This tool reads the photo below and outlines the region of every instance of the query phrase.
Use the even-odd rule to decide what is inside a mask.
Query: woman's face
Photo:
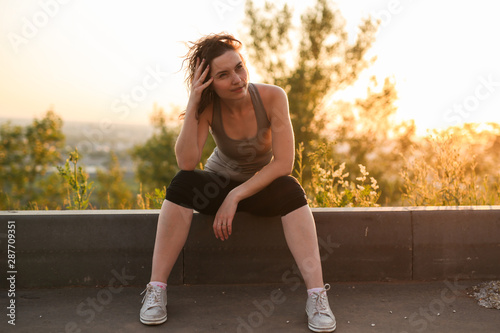
[[[212,86],[216,94],[223,99],[238,99],[244,97],[247,92],[247,86],[248,72],[239,54],[235,51],[228,51],[218,57],[213,59],[211,65],[210,74],[214,79],[212,83]]]

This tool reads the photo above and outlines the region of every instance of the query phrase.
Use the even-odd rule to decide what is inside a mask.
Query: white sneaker
[[[332,312],[329,305],[328,298],[326,293],[330,288],[330,284],[325,284],[324,288],[320,292],[314,293],[308,297],[306,305],[306,311],[308,318],[308,326],[311,331],[318,332],[333,332],[336,328],[336,322],[335,317]]]
[[[145,293],[144,297],[142,301],[143,305],[140,311],[140,320],[143,324],[150,325],[158,325],[164,323],[167,319],[167,312],[166,308],[167,302],[167,294],[166,289],[148,284],[146,290],[142,291],[141,295]]]

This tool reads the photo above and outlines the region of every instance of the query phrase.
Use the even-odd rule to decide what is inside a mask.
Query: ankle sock
[[[167,288],[167,284],[162,282],[152,281],[149,283],[154,286],[161,287],[159,288],[165,289]]]
[[[313,289],[308,289],[307,292],[310,297],[313,293],[318,293],[322,291],[325,288],[311,288]]]

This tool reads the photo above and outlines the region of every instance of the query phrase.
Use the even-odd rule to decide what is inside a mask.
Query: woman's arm
[[[291,174],[294,162],[294,138],[292,126],[290,119],[287,96],[283,89],[275,86],[268,86],[270,97],[264,99],[272,102],[266,108],[271,125],[272,139],[272,146],[274,157],[273,161],[266,166],[251,178],[239,186],[233,189],[228,195],[218,211],[214,223],[214,231],[217,238],[224,240],[228,238],[232,231],[232,221],[239,201],[249,197],[263,189],[278,177]],[[222,227],[225,223],[226,228]]]
[[[200,64],[198,59],[197,68],[194,75],[188,104],[186,110],[184,121],[179,135],[176,142],[175,149],[177,164],[181,170],[194,170],[200,161],[204,144],[207,138],[209,129],[208,112],[203,112],[197,120],[196,114],[200,101],[203,90],[208,87],[213,80],[213,77],[203,84],[203,81],[210,71],[209,64],[202,73],[202,68],[205,60]]]
[[[201,159],[202,151],[208,135],[209,129],[209,124],[206,116],[209,112],[206,111],[202,113],[199,120],[197,120],[194,114],[196,112],[189,112],[188,108],[185,117],[181,130],[176,142],[175,149],[177,164],[181,170],[194,170],[198,165]]]

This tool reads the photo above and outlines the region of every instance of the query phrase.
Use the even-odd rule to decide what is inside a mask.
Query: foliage
[[[399,121],[395,119],[397,108],[395,104],[398,98],[394,81],[386,77],[381,87],[373,76],[365,98],[359,98],[353,103],[338,103],[330,110],[325,110],[334,115],[325,133],[330,139],[338,143],[334,150],[334,159],[338,161],[345,161],[348,169],[352,169],[361,164],[366,165],[374,177],[379,181],[379,185],[383,190],[381,201],[386,205],[399,205],[401,194],[400,190],[402,183],[399,173],[404,163],[400,156],[408,154],[416,138],[414,121]]]
[[[28,150],[27,155],[29,162],[27,166],[28,177],[28,181],[31,185],[38,175],[44,176],[47,171],[48,167],[61,160],[60,150],[63,146],[64,140],[64,136],[62,131],[63,120],[50,109],[41,120],[35,118],[31,126],[26,127],[26,137]]]
[[[60,152],[64,144],[64,136],[62,132],[62,119],[50,109],[41,119],[34,119],[32,123],[25,127],[12,125],[8,122],[1,125],[0,130],[0,209],[11,209],[25,207],[32,207],[34,202],[38,202],[39,206],[53,209],[59,207],[60,201],[48,201],[43,189],[47,175],[53,165],[58,164],[61,160]],[[51,196],[56,196],[63,193],[63,189],[57,181],[51,185]]]
[[[64,178],[69,186],[68,191],[68,198],[65,203],[67,204],[66,208],[70,209],[83,210],[87,209],[89,204],[89,200],[93,187],[93,182],[88,183],[88,174],[85,173],[82,168],[77,166],[79,155],[77,149],[69,154],[69,157],[63,167],[58,166],[59,175]]]
[[[309,197],[308,201],[311,207],[375,207],[380,206],[376,203],[380,195],[379,187],[375,178],[370,177],[370,183],[367,183],[367,177],[369,173],[363,165],[358,165],[361,175],[353,181],[349,180],[349,172],[346,172],[346,164],[344,163],[337,167],[337,165],[330,156],[332,156],[332,149],[326,144],[321,144],[316,152],[310,153],[310,157],[312,172],[312,179],[306,190]],[[303,145],[302,142],[297,150],[298,166],[295,171],[300,182],[302,178],[302,165]]]
[[[147,194],[146,195],[146,196],[150,201],[153,205],[154,210],[155,209],[160,209],[162,205],[166,195],[166,186],[165,186],[161,189],[155,189],[153,193]]]
[[[12,209],[12,207],[19,205],[20,196],[24,191],[26,180],[24,168],[25,152],[25,143],[23,129],[21,126],[13,126],[9,123],[4,123],[0,128],[0,182],[1,188],[0,201],[2,209]]]
[[[144,190],[149,193],[155,193],[156,189],[161,189],[170,183],[171,180],[179,170],[176,159],[175,152],[175,144],[178,133],[178,129],[167,126],[166,116],[164,110],[156,107],[151,117],[151,122],[153,126],[153,134],[144,144],[135,146],[131,151],[131,155],[136,164],[136,175]],[[210,134],[203,149],[201,164],[203,165],[215,146],[213,139]]]
[[[161,189],[154,189],[154,192],[144,194],[142,188],[142,183],[140,186],[140,191],[138,195],[137,193],[136,200],[136,204],[139,209],[160,209],[165,198],[166,194],[166,186]]]
[[[500,124],[467,124],[462,127],[452,127],[419,140],[415,133],[415,123],[396,120],[398,94],[395,81],[387,77],[381,85],[373,77],[367,87],[366,95],[351,103],[337,99],[331,104],[326,103],[335,94],[359,81],[360,73],[375,61],[366,57],[373,43],[378,25],[370,18],[362,19],[355,39],[348,38],[344,18],[330,0],[317,0],[316,4],[302,14],[300,28],[293,27],[291,9],[286,4],[281,8],[267,1],[263,8],[256,8],[251,0],[246,2],[246,44],[251,61],[264,82],[281,86],[288,94],[293,127],[298,145],[295,173],[307,192],[310,204],[315,207],[421,205],[471,205],[500,204]],[[0,126],[0,209],[60,209],[66,205],[69,209],[102,208],[160,208],[168,184],[178,170],[174,149],[179,127],[168,120],[162,109],[155,107],[151,120],[153,128],[151,137],[145,142],[134,147],[130,153],[136,165],[135,174],[140,185],[138,194],[127,185],[117,156],[111,152],[109,167],[98,170],[93,200],[89,200],[94,187],[81,165],[81,158],[75,150],[57,174],[53,166],[61,164],[65,138],[62,132],[62,120],[52,110],[25,127],[5,123]],[[215,145],[210,135],[202,153],[201,169]]]
[[[175,154],[175,144],[177,132],[167,127],[165,117],[165,112],[161,109],[156,109],[151,117],[151,121],[153,125],[153,135],[142,145],[136,145],[131,151],[131,155],[136,165],[136,176],[146,191],[147,192],[154,191],[155,188],[161,188],[170,182],[178,170]]]
[[[408,152],[415,136],[415,125],[411,122],[395,122],[397,93],[394,81],[386,77],[381,87],[372,77],[365,97],[359,98],[353,103],[338,101],[332,106],[325,103],[328,99],[357,82],[362,71],[370,66],[375,59],[366,56],[375,40],[378,23],[369,17],[360,22],[354,41],[349,38],[343,17],[338,8],[329,0],[318,0],[314,6],[306,10],[301,17],[301,26],[297,34],[292,24],[292,12],[286,4],[280,9],[268,2],[260,9],[255,7],[252,1],[248,1],[246,9],[247,43],[249,55],[263,81],[283,87],[288,95],[296,143],[303,142],[305,155],[302,164],[303,184],[307,185],[313,178],[311,167],[314,163],[309,160],[310,153],[316,151],[322,143],[337,142],[334,152],[334,161],[345,161],[347,170],[356,170],[359,164],[366,165],[384,190],[380,199],[387,205],[400,204],[402,182],[398,175],[403,164],[399,156]]]
[[[29,201],[29,202],[25,209],[34,210],[61,210],[64,206],[68,189],[64,179],[56,172],[51,172],[40,178],[36,185],[36,189],[40,194],[36,199]]]
[[[131,207],[132,199],[133,196],[131,191],[124,181],[124,173],[120,166],[120,165],[117,155],[113,152],[111,152],[109,165],[107,170],[97,169],[97,187],[96,191],[97,199],[100,204],[100,208],[117,209],[126,209]]]
[[[319,135],[324,123],[324,118],[319,117],[319,109],[327,96],[352,84],[356,81],[360,73],[372,63],[373,59],[365,59],[366,54],[374,42],[377,25],[371,18],[364,19],[359,26],[359,32],[354,43],[350,43],[345,26],[345,21],[338,9],[330,4],[329,0],[318,0],[316,5],[306,11],[301,18],[301,34],[292,37],[293,31],[291,10],[286,5],[280,10],[267,1],[263,9],[256,9],[252,1],[246,2],[246,25],[248,29],[247,44],[250,57],[264,82],[278,85],[284,88],[288,95],[296,142],[304,142],[306,152],[311,151],[310,144],[319,139]],[[299,40],[298,50],[292,45],[291,40]]]
[[[413,206],[438,206],[471,205],[494,205],[500,203],[500,174],[479,176],[476,171],[477,167],[476,157],[470,145],[464,145],[456,134],[451,130],[436,133],[426,138],[424,144],[428,148],[419,152],[415,150],[413,155],[405,159],[405,166],[401,172],[404,183],[404,203]]]

